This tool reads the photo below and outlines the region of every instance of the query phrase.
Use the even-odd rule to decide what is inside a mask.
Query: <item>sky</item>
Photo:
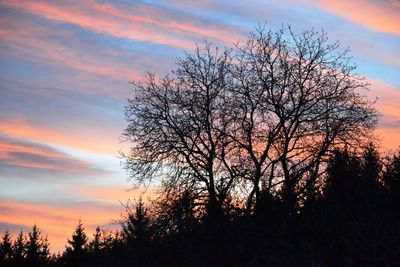
[[[383,151],[392,151],[400,147],[400,2],[396,0],[333,0],[277,0],[232,0],[100,1],[37,1],[0,0],[0,232],[7,230],[14,234],[21,230],[27,233],[35,222],[50,241],[52,253],[62,250],[80,218],[90,237],[97,225],[107,229],[114,229],[124,210],[121,203],[140,197],[142,190],[130,190],[132,186],[120,164],[119,151],[126,145],[120,142],[120,135],[126,125],[123,114],[127,99],[132,93],[131,81],[139,80],[148,71],[164,76],[174,68],[177,57],[184,56],[184,51],[192,51],[196,44],[208,40],[220,46],[230,46],[239,39],[245,39],[258,23],[265,23],[274,30],[289,23],[296,32],[311,28],[326,30],[331,41],[339,40],[344,48],[349,46],[354,60],[358,65],[358,73],[366,77],[372,86],[366,94],[372,99],[377,99],[376,108],[382,113],[376,133],[380,139]]]

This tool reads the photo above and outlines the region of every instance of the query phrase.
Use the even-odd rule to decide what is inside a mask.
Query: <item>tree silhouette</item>
[[[85,230],[81,221],[80,219],[75,229],[71,240],[68,239],[67,241],[69,245],[66,248],[64,257],[67,264],[67,265],[72,266],[85,266],[86,258],[87,260],[88,244],[88,238],[84,230]]]
[[[132,149],[125,157],[126,168],[133,179],[140,183],[151,182],[157,176],[167,192],[176,189],[185,189],[197,195],[197,202],[205,205],[215,224],[223,212],[223,207],[230,198],[246,199],[246,212],[251,213],[259,200],[261,192],[272,195],[283,203],[288,213],[292,213],[304,199],[307,192],[314,190],[317,184],[321,184],[329,156],[336,147],[356,146],[366,139],[376,124],[378,114],[369,100],[359,92],[368,87],[368,83],[354,72],[356,68],[352,63],[347,50],[341,50],[339,42],[329,43],[326,33],[308,30],[296,35],[289,26],[274,32],[261,27],[233,49],[219,49],[208,43],[202,48],[197,48],[193,54],[188,54],[177,62],[178,68],[161,79],[150,73],[141,81],[133,82],[136,91],[126,107],[125,114],[128,125],[122,136],[132,143]]]
[[[142,242],[147,240],[151,237],[150,230],[150,220],[147,213],[143,200],[141,199],[132,206],[129,202],[125,207],[127,212],[126,218],[123,221],[123,234],[125,239],[128,243],[137,242]]]
[[[13,244],[13,266],[24,266],[25,262],[26,252],[26,241],[25,236],[24,236],[22,231],[21,230]]]
[[[159,231],[155,234],[162,238],[170,235],[187,233],[192,231],[194,226],[201,216],[201,212],[197,210],[196,200],[196,196],[188,191],[174,191],[166,195],[160,196],[157,200],[152,203],[153,207],[152,217],[155,217],[155,230]]]
[[[102,233],[99,226],[97,226],[94,234],[93,235],[94,237],[92,241],[90,241],[88,245],[90,252],[97,256],[99,255],[102,248]]]
[[[0,266],[9,266],[11,261],[12,255],[12,246],[11,237],[9,231],[5,231],[5,232],[2,237],[2,240],[0,244]]]
[[[148,74],[144,81],[134,83],[137,92],[126,108],[126,117],[129,124],[122,137],[133,142],[134,148],[126,158],[126,166],[133,178],[141,182],[151,180],[154,176],[165,177],[163,181],[167,190],[187,188],[194,192],[204,192],[198,197],[212,214],[220,214],[221,207],[234,182],[236,175],[229,163],[228,159],[230,152],[229,144],[223,134],[229,121],[227,116],[228,111],[224,109],[228,96],[225,89],[229,86],[228,69],[230,59],[228,50],[218,51],[207,44],[204,48],[198,48],[194,54],[188,54],[185,58],[178,60],[178,68],[174,73],[174,78],[167,76],[158,81],[153,74]]]
[[[262,184],[264,190],[271,194],[277,194],[289,209],[295,207],[300,197],[314,186],[325,171],[324,164],[335,147],[356,145],[367,136],[376,123],[377,113],[370,102],[356,91],[368,87],[364,78],[354,74],[355,67],[350,61],[347,50],[341,50],[338,42],[330,43],[326,33],[312,30],[306,30],[299,34],[294,33],[289,25],[277,31],[266,31],[262,26],[245,41],[237,46],[236,61],[233,72],[238,84],[234,87],[233,101],[237,107],[234,113],[237,117],[233,137],[241,154],[247,157],[252,188],[248,196],[248,209],[256,202]],[[255,194],[256,201],[252,202]]]
[[[365,179],[371,182],[381,183],[382,162],[378,151],[374,144],[370,142],[367,146],[363,154],[362,174]]]
[[[400,156],[400,150],[397,153],[387,158],[384,168],[383,180],[388,192],[387,192],[389,201],[385,208],[390,219],[387,221],[386,228],[389,233],[386,240],[383,243],[387,252],[386,257],[389,259],[386,261],[394,265],[399,262],[400,248],[400,228],[398,227],[400,223]]]
[[[46,266],[49,262],[50,258],[49,249],[49,243],[47,237],[43,237],[40,230],[35,224],[32,229],[32,232],[29,233],[28,238],[26,245],[26,261],[28,265],[33,267],[40,266]]]
[[[26,243],[22,231],[12,246],[12,252],[8,262],[2,261],[2,266],[180,266],[319,266],[397,266],[400,258],[400,232],[399,228],[400,218],[396,192],[399,180],[400,167],[398,154],[383,157],[371,142],[356,148],[344,147],[333,150],[328,160],[326,171],[322,184],[317,184],[313,193],[308,192],[299,203],[297,213],[288,213],[284,203],[278,194],[274,195],[263,189],[260,193],[257,213],[246,213],[247,198],[235,203],[228,199],[222,208],[228,219],[214,232],[209,232],[210,224],[202,219],[205,211],[193,191],[170,191],[168,195],[162,195],[156,201],[145,204],[141,199],[137,202],[127,204],[121,232],[104,231],[97,227],[92,239],[89,243],[84,228],[80,220],[64,253],[48,257],[48,243],[35,225]],[[0,245],[3,251],[9,250],[12,238],[6,232]]]
[[[390,191],[393,199],[393,203],[400,201],[400,153],[398,153],[387,159],[387,162],[385,167],[386,169],[383,180],[384,183]]]

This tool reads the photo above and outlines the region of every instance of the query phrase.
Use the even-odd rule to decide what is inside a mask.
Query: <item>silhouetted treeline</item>
[[[49,242],[36,225],[28,235],[21,233],[13,239],[7,231],[3,234],[0,246],[0,266],[200,266],[397,266],[400,262],[400,154],[384,158],[371,143],[363,151],[353,152],[346,149],[334,151],[327,165],[327,172],[322,183],[299,198],[295,209],[289,211],[282,200],[269,194],[260,194],[260,205],[252,213],[248,213],[245,204],[234,200],[223,207],[223,214],[210,213],[196,202],[197,196],[190,192],[171,192],[150,203],[139,202],[127,204],[125,217],[121,221],[121,231],[110,232],[97,228],[93,237],[87,237],[83,224],[79,222],[62,254],[51,255],[49,251]]]

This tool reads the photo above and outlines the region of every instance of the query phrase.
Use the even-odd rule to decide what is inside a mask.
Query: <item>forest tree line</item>
[[[105,231],[97,227],[93,237],[87,236],[83,224],[79,222],[64,251],[55,255],[50,253],[48,240],[41,233],[36,225],[26,237],[22,232],[13,239],[7,231],[3,234],[0,247],[0,266],[190,266],[262,266],[266,265],[289,266],[310,266],[314,265],[335,266],[339,265],[354,266],[395,266],[400,259],[400,154],[382,157],[374,146],[370,144],[362,151],[357,153],[346,150],[338,150],[331,156],[325,181],[323,187],[307,196],[296,213],[286,213],[282,202],[265,194],[261,196],[261,205],[257,213],[247,214],[244,207],[238,203],[231,203],[225,206],[217,228],[205,218],[205,211],[197,208],[195,196],[186,192],[144,203],[140,200],[126,206],[127,211],[121,223],[121,230],[114,232]]]

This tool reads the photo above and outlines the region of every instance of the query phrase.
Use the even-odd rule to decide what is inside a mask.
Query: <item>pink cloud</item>
[[[400,86],[394,86],[382,81],[374,79],[368,79],[371,84],[371,88],[368,94],[373,98],[377,98],[376,106],[384,116],[389,116],[400,117]]]
[[[371,99],[377,98],[376,107],[378,111],[382,114],[382,116],[379,121],[378,128],[376,132],[381,140],[383,150],[384,149],[396,149],[400,147],[400,88],[398,85],[397,87],[378,80],[370,79],[369,80],[371,83],[371,89],[368,93]]]
[[[189,16],[182,17],[180,20],[176,20],[176,14],[168,14],[168,10],[157,8],[147,5],[136,5],[131,8],[125,5],[126,10],[121,10],[109,5],[92,2],[81,1],[77,2],[73,1],[67,4],[62,5],[58,2],[24,1],[5,1],[2,3],[11,7],[39,15],[47,19],[73,24],[92,31],[116,37],[144,41],[176,47],[188,49],[192,49],[194,45],[193,39],[199,41],[198,36],[209,39],[218,40],[224,42],[232,42],[236,40],[238,30],[221,24],[217,25],[209,24]]]
[[[396,35],[400,35],[400,2],[393,0],[383,1],[361,0],[337,0],[333,1],[327,0],[321,0],[319,3],[320,7],[338,15],[342,16],[352,21],[367,27],[378,31],[391,33]]]
[[[78,70],[92,73],[113,78],[122,79],[128,81],[141,77],[135,71],[129,70],[129,67],[120,63],[112,62],[108,62],[104,59],[100,58],[94,58],[93,53],[89,53],[83,49],[79,49],[65,45],[59,42],[46,39],[47,35],[44,28],[27,26],[27,24],[17,21],[8,21],[4,19],[0,19],[1,23],[0,30],[0,38],[12,46],[12,50],[0,52],[8,54],[7,56],[13,55],[17,57],[27,58],[41,62],[53,63]],[[57,33],[61,35],[66,33]]]
[[[90,163],[84,161],[73,157],[46,145],[24,141],[4,135],[0,135],[0,165],[6,165],[15,168],[21,168],[19,167],[66,173],[104,175],[104,170],[95,169]]]

